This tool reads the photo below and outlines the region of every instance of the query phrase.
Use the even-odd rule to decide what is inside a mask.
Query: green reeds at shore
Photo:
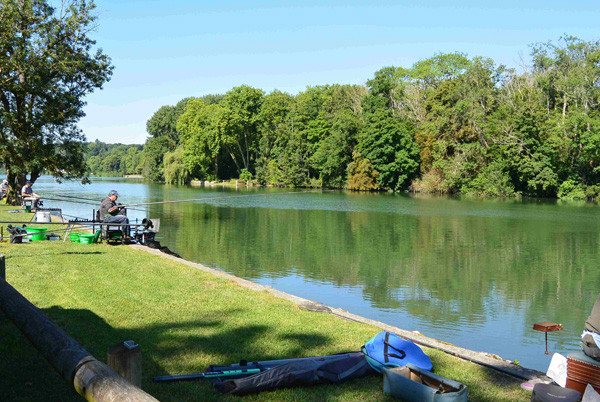
[[[109,347],[130,339],[141,345],[143,358],[143,389],[161,401],[238,400],[218,393],[207,380],[167,383],[152,383],[153,375],[201,373],[209,364],[235,363],[241,360],[269,360],[324,355],[357,350],[380,330],[364,324],[346,321],[328,314],[301,310],[294,304],[266,293],[245,288],[231,281],[168,259],[125,246],[87,245],[46,241],[14,245],[0,242],[0,254],[6,255],[6,275],[8,282],[38,307],[51,319],[99,360],[105,361]],[[78,401],[83,400],[60,377],[11,322],[0,311],[0,387],[3,401]],[[436,373],[468,385],[470,401],[527,401],[531,395],[520,388],[521,381],[435,350],[427,349]],[[382,393],[382,376],[373,376],[338,385],[324,385],[307,388],[284,389],[247,396],[245,400],[284,401],[376,401],[392,399]],[[6,214],[6,207],[0,207],[0,220],[14,219],[14,214]]]

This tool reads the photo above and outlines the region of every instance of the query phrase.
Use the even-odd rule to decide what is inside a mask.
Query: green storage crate
[[[28,235],[31,241],[36,241],[45,240],[46,238],[46,233],[45,233],[48,229],[49,228],[31,227],[24,227],[28,234],[29,233],[36,233]]]
[[[79,237],[79,242],[82,244],[90,244],[94,243],[94,240],[95,234],[80,234]]]

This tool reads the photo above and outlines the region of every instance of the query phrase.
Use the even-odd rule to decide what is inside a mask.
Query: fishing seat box
[[[567,376],[566,387],[572,389],[579,391],[583,396],[587,384],[590,384],[596,391],[600,392],[600,361],[595,360],[588,356],[583,351],[579,351],[569,354],[567,357]]]
[[[33,200],[22,200],[21,209],[28,211],[30,211],[32,208],[33,210]]]

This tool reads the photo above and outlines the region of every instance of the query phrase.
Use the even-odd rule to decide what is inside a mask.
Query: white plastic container
[[[36,214],[35,221],[38,222],[44,222],[46,223],[51,222],[51,213],[46,211],[37,211]]]

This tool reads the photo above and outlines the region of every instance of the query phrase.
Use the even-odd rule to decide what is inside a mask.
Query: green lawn
[[[105,362],[108,347],[131,338],[141,345],[143,357],[143,389],[162,401],[235,400],[239,399],[218,394],[206,380],[170,383],[151,383],[152,376],[201,372],[210,364],[234,363],[241,359],[264,360],[326,355],[357,350],[380,330],[360,323],[346,321],[327,314],[302,310],[292,303],[263,292],[254,291],[177,262],[124,246],[88,245],[45,241],[16,245],[0,242],[0,254],[6,255],[6,280],[98,359]],[[82,401],[0,311],[0,386],[3,401]],[[427,349],[436,373],[469,385],[469,401],[527,401],[531,395],[519,387],[522,381],[456,358],[439,351]],[[382,376],[373,376],[341,384],[271,391],[245,397],[250,400],[319,401],[376,401],[392,399],[382,394]],[[14,214],[6,214],[7,207],[0,207],[0,220],[14,219]]]

